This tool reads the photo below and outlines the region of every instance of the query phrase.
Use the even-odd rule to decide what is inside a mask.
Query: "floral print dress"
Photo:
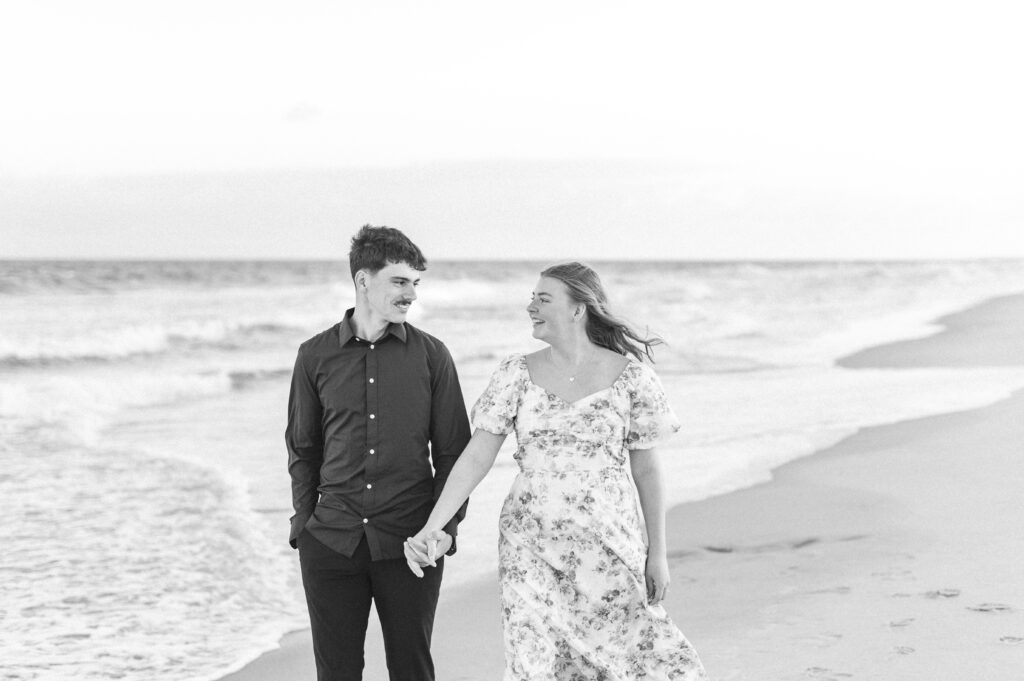
[[[695,651],[661,607],[648,605],[645,582],[646,545],[635,489],[628,474],[629,450],[649,448],[680,427],[657,377],[649,367],[631,358],[613,385],[570,403],[532,382],[524,355],[512,355],[502,362],[472,410],[473,426],[499,435],[516,431],[518,473],[500,514],[499,569],[506,661],[505,681],[558,681],[695,680],[707,678]]]

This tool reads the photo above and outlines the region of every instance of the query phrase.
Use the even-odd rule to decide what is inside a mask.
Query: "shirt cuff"
[[[311,513],[296,514],[291,517],[291,526],[289,538],[289,544],[293,549],[297,548],[297,540],[312,514]]]
[[[452,543],[450,549],[446,552],[445,556],[451,556],[455,554],[457,550],[457,537],[458,519],[453,518],[444,526],[443,530],[452,537]]]

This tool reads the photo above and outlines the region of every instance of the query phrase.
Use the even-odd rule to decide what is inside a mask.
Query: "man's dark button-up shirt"
[[[382,338],[372,342],[354,336],[350,309],[340,323],[300,345],[291,384],[286,435],[295,514],[291,520],[291,546],[304,528],[325,545],[350,557],[365,533],[373,560],[403,557],[403,541],[423,527],[453,465],[470,438],[470,429],[460,385],[452,357],[442,342],[408,324],[390,324]],[[466,505],[444,529],[454,537]]]

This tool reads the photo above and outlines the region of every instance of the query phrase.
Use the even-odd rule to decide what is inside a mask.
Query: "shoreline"
[[[1017,679],[1024,647],[1024,580],[1016,566],[1024,555],[1024,512],[1017,497],[1024,475],[1019,459],[1024,441],[1024,388],[1008,398],[983,407],[864,428],[833,446],[774,469],[772,481],[722,496],[676,507],[669,512],[669,525],[679,529],[670,545],[672,569],[684,588],[670,595],[670,613],[687,613],[681,624],[701,654],[713,679],[728,680],[970,678]],[[932,336],[867,348],[835,362],[849,368],[969,367],[1024,364],[1024,348],[1013,331],[1024,325],[1024,295],[998,297],[935,321],[945,327]]]
[[[1017,530],[1024,522],[1016,492],[1024,483],[1017,456],[1024,438],[1019,416],[1024,410],[1024,390],[1009,398],[977,409],[864,428],[833,446],[775,468],[769,482],[708,499],[674,506],[668,513],[670,563],[674,582],[665,607],[700,653],[711,678],[721,680],[970,677],[1009,679],[1024,648],[1024,580],[1013,567],[1024,557],[1024,539]],[[1024,365],[1024,294],[997,297],[935,320],[944,327],[933,336],[870,347],[835,361],[843,368],[967,367]],[[482,681],[502,678],[503,660],[496,579],[486,578],[450,589],[439,602],[433,647],[439,680]],[[288,678],[316,678],[308,630],[286,635],[278,649],[268,652],[221,681],[270,681]],[[385,678],[380,635],[373,621],[367,635],[367,681]],[[445,580],[459,579],[453,562]]]
[[[896,341],[863,349],[836,360],[835,365],[846,368],[903,368],[1013,366],[1024,364],[1024,351],[1016,340],[1024,337],[1024,293],[994,297],[966,309],[941,316],[932,323],[943,327],[934,334],[923,338]]]

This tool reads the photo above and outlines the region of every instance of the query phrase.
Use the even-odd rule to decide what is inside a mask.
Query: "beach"
[[[1014,565],[1020,549],[1010,545],[1019,510],[983,511],[1016,483],[999,468],[1021,438],[997,433],[1001,405],[1011,410],[1024,383],[1020,347],[1024,261],[888,262],[605,262],[598,266],[619,310],[665,337],[654,366],[684,427],[660,447],[675,577],[667,609],[704,658],[713,679],[795,678],[861,669],[884,653],[905,667],[943,657],[927,648],[948,643],[942,625],[924,610],[862,621],[856,615],[891,608],[947,608],[967,619],[955,624],[1006,626],[990,659],[1020,652],[1010,610],[1023,600],[1010,593],[1013,576],[998,581],[983,570]],[[0,261],[0,497],[0,572],[11,577],[0,581],[0,658],[11,681],[122,678],[126,681],[313,678],[308,626],[296,555],[286,541],[292,507],[283,441],[289,380],[298,343],[335,323],[353,295],[342,268],[330,261]],[[429,268],[409,322],[445,341],[456,363],[468,408],[503,357],[538,348],[523,308],[542,264],[526,262],[443,262]],[[508,438],[490,473],[473,493],[456,555],[448,561],[434,635],[439,679],[500,679],[504,660],[498,608],[496,517],[516,472],[514,438]],[[367,639],[367,680],[386,678],[380,632],[373,621]],[[922,583],[871,575],[909,569]],[[921,642],[899,639],[930,626],[939,630]],[[988,560],[984,546],[995,537],[1002,553]],[[971,584],[1002,584],[997,594]]]
[[[771,482],[671,508],[668,520],[672,583],[665,608],[701,654],[712,680],[876,679],[889,681],[935,678],[1018,680],[1024,668],[1024,580],[1019,565],[1024,556],[1024,509],[1018,495],[1024,484],[1024,390],[989,406],[865,428],[826,449],[774,469]],[[838,360],[848,369],[1024,365],[1024,295],[1000,297],[935,321],[944,328],[931,337],[873,347]],[[503,666],[496,583],[477,579],[448,593],[439,607],[433,647],[439,679],[477,681],[500,680]],[[308,631],[287,636],[280,649],[267,654],[224,681],[266,681],[315,677]],[[365,679],[375,681],[388,678],[377,639],[370,631]]]

